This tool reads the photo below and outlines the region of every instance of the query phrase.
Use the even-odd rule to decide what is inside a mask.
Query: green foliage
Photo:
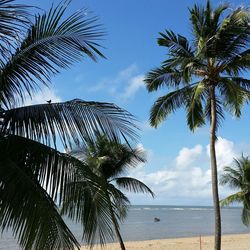
[[[70,147],[72,142],[77,143],[81,140],[85,140],[94,139],[94,135],[97,130],[108,135],[108,137],[114,139],[120,136],[129,136],[135,140],[137,137],[135,131],[136,127],[132,124],[133,119],[132,115],[124,110],[110,103],[89,102],[78,99],[73,100],[62,103],[41,104],[5,110],[0,113],[0,119],[2,119],[2,123],[0,129],[0,133],[8,133],[26,137],[33,140],[39,141],[48,145],[52,142],[55,146],[56,142],[56,134],[58,134],[65,147]]]
[[[204,7],[196,5],[190,10],[190,19],[192,27],[192,42],[189,42],[184,36],[177,34],[170,30],[160,33],[158,44],[167,48],[168,54],[168,58],[163,62],[159,68],[155,68],[146,75],[145,82],[147,88],[149,92],[156,91],[161,87],[167,87],[171,92],[158,98],[151,109],[150,118],[150,122],[152,126],[156,127],[172,113],[181,108],[186,109],[188,126],[192,130],[205,124],[207,119],[210,123],[211,105],[210,103],[213,90],[215,91],[216,106],[217,128],[224,117],[224,109],[230,112],[233,116],[240,117],[241,113],[241,108],[245,102],[249,100],[250,94],[250,81],[239,76],[244,71],[250,69],[250,52],[249,48],[250,34],[250,16],[248,8],[240,7],[234,10],[230,9],[229,5],[222,5],[215,9],[211,7],[210,1],[207,1],[207,5]]]
[[[23,249],[72,249],[79,248],[79,244],[62,219],[55,202],[61,202],[67,196],[71,197],[73,193],[77,195],[77,184],[66,185],[75,182],[78,173],[76,170],[81,166],[83,178],[87,186],[91,184],[91,191],[96,185],[93,173],[80,161],[67,153],[63,154],[56,150],[57,140],[55,138],[59,137],[64,146],[66,151],[76,144],[93,139],[97,132],[106,134],[108,138],[117,141],[122,137],[136,138],[134,119],[131,114],[113,104],[96,102],[88,102],[77,99],[62,103],[53,103],[34,105],[26,107],[20,106],[28,95],[32,97],[33,93],[42,86],[50,84],[51,77],[85,57],[95,60],[99,57],[104,57],[99,50],[100,46],[97,42],[103,35],[96,17],[88,17],[85,10],[80,10],[67,17],[66,13],[69,1],[63,1],[58,5],[41,14],[31,15],[29,6],[14,4],[12,0],[0,0],[0,144],[0,227],[2,231],[12,230],[14,236]],[[101,202],[104,193],[96,191],[97,200]],[[84,199],[92,199],[91,193],[86,189]],[[93,207],[86,207],[91,213]]]
[[[35,18],[34,23],[31,24],[26,31],[26,35],[23,40],[17,42],[15,50],[1,68],[1,87],[0,89],[2,94],[1,101],[6,107],[13,107],[13,104],[25,98],[24,92],[31,95],[34,90],[37,86],[37,80],[45,85],[50,81],[52,76],[59,72],[58,69],[67,68],[74,62],[79,61],[85,54],[96,61],[96,55],[102,56],[101,52],[97,49],[99,45],[94,41],[104,34],[98,30],[98,25],[96,25],[96,18],[88,18],[83,10],[78,11],[66,18],[64,14],[70,1],[64,1],[56,7],[52,7],[48,13],[38,14]]]
[[[117,143],[116,141],[110,141],[106,136],[98,135],[96,141],[88,143],[78,150],[72,152],[72,155],[81,160],[86,167],[85,168],[79,167],[77,180],[73,184],[77,186],[77,191],[73,192],[71,196],[65,196],[62,208],[62,214],[67,215],[74,220],[82,223],[84,231],[83,238],[91,246],[98,241],[103,245],[110,239],[114,238],[114,227],[119,231],[119,226],[118,222],[122,221],[126,216],[128,207],[130,203],[128,199],[121,190],[137,193],[148,193],[154,197],[153,193],[144,183],[134,178],[121,176],[126,174],[128,170],[135,167],[140,163],[145,162],[144,152],[137,148],[133,149],[126,144]],[[85,181],[85,174],[81,173],[87,168],[93,172],[95,182]]]
[[[234,163],[233,166],[228,166],[224,168],[224,173],[221,177],[220,180],[220,184],[223,185],[227,185],[232,188],[235,189],[239,190],[239,191],[231,195],[220,201],[221,206],[227,206],[233,203],[241,203],[243,204],[242,215],[242,221],[244,225],[249,226],[250,224],[250,162],[249,158],[242,155],[243,156],[239,159],[234,159]]]
[[[29,249],[48,249],[50,245],[55,249],[74,249],[74,246],[79,246],[76,240],[62,219],[53,200],[56,200],[59,192],[63,195],[66,191],[64,185],[60,185],[70,180],[74,180],[74,167],[73,162],[70,162],[70,157],[35,141],[23,137],[8,135],[0,136],[0,149],[1,153],[0,158],[0,195],[1,199],[0,214],[0,226],[2,230],[12,229],[14,236],[17,237],[22,248]]]
[[[184,109],[186,112],[186,116],[188,127],[192,131],[204,125],[208,121],[210,124],[210,144],[213,198],[215,211],[215,249],[221,249],[221,223],[217,177],[216,151],[215,148],[216,134],[219,126],[224,118],[224,112],[227,111],[232,115],[236,117],[241,117],[241,107],[250,100],[250,80],[242,78],[241,74],[250,69],[250,13],[248,8],[240,7],[233,10],[226,4],[222,5],[217,8],[213,9],[209,0],[205,7],[196,4],[189,10],[192,35],[190,41],[185,37],[170,30],[161,33],[157,43],[167,49],[167,59],[161,63],[160,67],[152,69],[146,76],[144,81],[149,92],[156,91],[162,87],[167,87],[168,93],[158,98],[153,105],[150,112],[150,122],[151,126],[156,127],[178,109]],[[248,206],[243,211],[243,219],[244,223],[248,223]]]

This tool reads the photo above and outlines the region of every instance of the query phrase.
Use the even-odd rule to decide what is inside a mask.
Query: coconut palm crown
[[[66,197],[63,203],[62,214],[69,215],[72,219],[82,223],[84,229],[83,238],[91,247],[97,240],[103,245],[109,240],[113,240],[115,233],[120,244],[121,249],[124,250],[125,248],[119,228],[119,222],[123,221],[127,214],[128,207],[130,203],[128,197],[121,191],[148,193],[154,197],[154,193],[142,182],[132,177],[127,177],[128,170],[134,168],[140,163],[145,162],[145,156],[143,151],[138,148],[133,149],[126,144],[118,143],[115,141],[110,141],[105,135],[98,135],[95,142],[90,142],[78,150],[73,152],[73,155],[83,162],[85,168],[80,167],[78,172],[79,176],[76,182],[77,191]],[[92,185],[84,179],[82,179],[82,171],[90,168],[95,176],[96,185]]]
[[[66,184],[75,180],[75,166],[83,163],[68,154],[59,152],[56,148],[59,138],[66,150],[74,144],[93,138],[96,131],[104,133],[110,138],[118,140],[120,136],[134,136],[136,132],[129,113],[110,103],[89,102],[77,99],[60,103],[47,103],[38,105],[22,106],[28,95],[31,99],[36,90],[45,85],[49,85],[53,76],[68,67],[86,57],[96,60],[99,56],[103,58],[98,41],[104,35],[94,17],[88,17],[86,10],[79,10],[70,15],[66,15],[68,6],[71,1],[64,1],[47,12],[42,11],[35,15],[31,14],[31,7],[14,3],[12,0],[0,0],[0,160],[0,225],[1,231],[11,230],[22,249],[71,249],[80,248],[79,244],[64,222],[59,213],[55,201],[60,202],[70,189]],[[91,178],[86,171],[85,178]]]
[[[240,7],[233,10],[226,4],[221,5],[213,10],[209,0],[205,7],[195,5],[189,10],[192,33],[192,37],[189,41],[185,36],[177,34],[170,30],[160,33],[158,44],[168,49],[168,58],[162,63],[160,67],[152,70],[147,74],[145,80],[146,86],[149,92],[156,91],[164,87],[168,88],[169,92],[156,100],[151,109],[150,116],[150,125],[156,127],[172,113],[176,112],[177,109],[182,108],[186,109],[187,123],[189,127],[193,132],[196,128],[203,126],[206,122],[210,123],[210,147],[212,178],[213,195],[215,210],[215,249],[221,249],[220,239],[221,231],[217,174],[217,167],[215,149],[216,133],[220,124],[224,117],[224,112],[227,111],[235,117],[240,117],[243,104],[250,99],[250,80],[243,77],[242,73],[250,69],[250,51],[249,47],[250,39],[250,17],[248,8]]]
[[[220,179],[220,184],[223,185],[227,185],[231,188],[239,191],[231,195],[220,201],[221,206],[227,206],[233,203],[242,203],[243,205],[242,214],[241,218],[244,225],[249,226],[250,226],[250,161],[249,157],[244,157],[242,154],[242,157],[238,159],[234,159],[234,162],[232,166],[228,166],[224,168],[224,172]]]

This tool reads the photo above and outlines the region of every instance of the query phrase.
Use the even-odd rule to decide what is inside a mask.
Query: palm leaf
[[[246,8],[240,7],[231,12],[222,22],[220,28],[217,32],[214,40],[210,40],[211,44],[209,45],[212,53],[216,54],[217,57],[223,60],[232,57],[236,56],[240,53],[245,49],[248,49],[248,46],[250,34],[250,29],[249,22],[250,18],[249,16],[249,12]]]
[[[204,82],[201,82],[196,85],[196,86],[191,89],[193,89],[193,93],[191,93],[191,98],[186,100],[188,100],[188,101],[186,105],[187,113],[187,122],[189,127],[193,132],[195,129],[195,128],[203,126],[205,123],[204,117],[205,119],[204,111],[202,106],[202,102],[204,102],[204,94],[206,87]]]
[[[60,153],[35,141],[31,141],[25,138],[14,136],[1,136],[0,143],[1,152],[0,161],[0,198],[0,224],[2,231],[11,228],[14,235],[22,247],[26,249],[47,249],[51,247],[54,249],[74,249],[75,246],[79,247],[78,243],[58,213],[57,208],[52,199],[59,198],[59,202],[69,191],[65,184],[69,181],[74,181],[75,177],[74,172],[75,168],[73,164],[77,161],[66,155]]]
[[[150,114],[150,122],[151,126],[157,127],[167,116],[174,112],[179,108],[185,106],[189,97],[190,92],[192,91],[191,89],[192,85],[187,86],[169,93],[168,94],[158,98],[151,109]]]
[[[231,204],[236,202],[239,203],[243,201],[245,193],[244,195],[244,192],[241,191],[236,193],[232,195],[231,195],[224,199],[220,201],[220,204],[222,207],[227,206]]]
[[[44,104],[22,107],[4,111],[0,113],[2,121],[0,132],[23,136],[33,140],[36,140],[47,144],[48,146],[52,142],[56,143],[56,132],[59,135],[65,147],[71,147],[72,138],[74,142],[79,144],[79,139],[86,141],[93,138],[96,131],[106,134],[109,138],[116,139],[120,136],[128,136],[133,139],[136,139],[135,126],[132,122],[134,119],[131,114],[113,104],[96,102],[88,102],[77,99],[63,103]]]
[[[138,148],[132,149],[129,145],[120,143],[116,141],[109,140],[109,138],[105,135],[97,135],[96,141],[90,141],[85,144],[81,147],[76,150],[72,152],[72,155],[83,161],[87,165],[97,174],[99,173],[108,179],[125,173],[130,169],[136,167],[140,163],[146,162],[145,153],[144,151]]]
[[[242,210],[242,216],[241,214],[242,221],[245,226],[249,226],[250,224],[250,212],[249,205],[247,206],[245,203]],[[247,199],[249,200],[249,195]],[[249,201],[247,202],[249,203]]]
[[[144,80],[146,84],[146,86],[149,92],[155,91],[159,89],[160,87],[167,86],[171,87],[171,86],[175,87],[179,85],[181,81],[181,73],[177,71],[166,67],[161,67],[163,68],[157,68],[149,72],[146,76]]]
[[[228,185],[232,188],[238,188],[243,189],[248,191],[250,187],[249,184],[250,180],[249,173],[250,165],[248,157],[244,157],[243,154],[240,159],[234,159],[233,166],[234,167],[229,167],[229,166],[224,168],[224,172],[220,179],[220,184],[224,185]]]
[[[250,202],[249,197],[250,191],[249,193],[250,187],[250,165],[249,158],[242,155],[240,159],[234,159],[234,163],[232,167],[225,167],[224,169],[224,173],[221,177],[220,180],[220,184],[224,185],[228,184],[231,188],[235,188],[240,189],[240,191],[236,193],[231,195],[220,201],[221,206],[227,206],[235,202],[239,203],[243,203],[243,206],[241,218],[244,225],[249,226],[250,224]]]
[[[75,188],[71,195],[66,196],[61,211],[62,215],[67,215],[73,220],[81,223],[84,227],[83,235],[83,239],[92,247],[98,241],[102,246],[108,241],[113,240],[114,234],[113,235],[112,221],[109,209],[109,202],[107,199],[104,189],[102,188],[102,184],[99,178],[96,175],[95,183],[99,183],[99,185],[94,184],[94,186],[91,182],[84,180],[80,180],[75,183],[69,184],[67,185],[71,185],[73,184]]]
[[[8,61],[12,54],[12,52],[19,40],[23,38],[26,29],[30,23],[29,17],[31,15],[28,11],[29,7],[25,5],[18,4],[14,4],[12,0],[0,0],[0,34],[1,38],[0,45],[0,64],[1,68],[7,60]]]
[[[112,207],[114,211],[116,218],[119,222],[121,222],[126,218],[128,209],[130,205],[130,202],[126,195],[124,194],[112,184],[110,182],[108,185],[108,190],[112,203]]]
[[[202,52],[206,52],[206,45],[207,39],[215,34],[220,24],[220,18],[222,13],[229,7],[228,4],[225,4],[221,5],[213,11],[211,7],[210,1],[207,1],[206,9],[205,7],[199,6],[196,3],[192,9],[189,9],[190,15],[190,19],[192,26],[192,31],[195,38],[195,46],[196,44],[198,54]]]
[[[144,193],[149,193],[153,198],[154,196],[154,194],[149,187],[148,188],[145,184],[138,180],[130,177],[118,177],[120,178],[115,178],[113,179],[119,188],[121,188],[127,191],[137,193],[139,192]]]
[[[223,70],[223,74],[225,72],[232,76],[237,76],[242,72],[249,69],[250,67],[250,49],[246,49],[246,50],[234,56],[233,56],[223,63],[222,62],[221,66]]]
[[[224,169],[224,173],[221,177],[220,180],[220,184],[223,185],[228,185],[232,188],[241,188],[243,179],[242,178],[242,173],[241,173],[234,169],[230,167],[225,167]]]
[[[146,161],[145,152],[137,148],[133,149],[132,149],[128,146],[124,144],[121,148],[120,154],[117,154],[118,153],[115,148],[110,152],[112,153],[113,151],[113,157],[112,154],[109,154],[109,158],[111,161],[107,160],[105,163],[105,168],[104,173],[107,178],[110,178],[122,175],[123,174],[127,173],[128,169],[135,168],[138,164],[147,162]],[[114,155],[116,154],[117,159],[113,160],[115,159]]]
[[[99,241],[103,245],[109,240],[113,239],[115,229],[119,231],[119,223],[126,217],[128,208],[130,203],[127,197],[118,189],[112,183],[112,181],[117,182],[121,181],[121,185],[123,189],[138,192],[150,193],[153,197],[153,193],[146,185],[139,181],[131,178],[118,178],[124,171],[130,167],[134,167],[139,163],[145,161],[145,157],[139,149],[132,149],[129,145],[120,143],[116,141],[109,140],[107,136],[96,133],[96,141],[90,141],[81,148],[78,149],[72,154],[83,162],[83,166],[79,165],[76,182],[71,184],[75,186],[75,192],[69,187],[70,193],[64,196],[63,208],[62,213],[79,222],[83,225],[84,229],[83,237],[90,246]],[[91,169],[94,177],[90,177],[86,182],[86,175],[82,173],[86,168]],[[124,181],[130,180],[129,187]],[[90,183],[89,180],[95,180]]]
[[[158,39],[158,43],[160,46],[164,46],[168,48],[169,48],[170,52],[173,56],[184,57],[193,57],[194,55],[188,41],[185,37],[178,34],[177,36],[173,31],[169,30],[165,30],[165,33],[159,33],[161,37],[159,38]]]
[[[52,75],[57,74],[59,69],[68,67],[74,62],[78,62],[85,54],[96,61],[96,55],[103,56],[97,48],[99,45],[95,42],[103,35],[96,24],[96,18],[86,18],[86,11],[80,10],[71,15],[67,18],[64,17],[69,1],[65,1],[54,8],[52,7],[48,13],[36,16],[35,23],[28,29],[27,36],[7,63],[1,67],[1,100],[6,107],[12,107],[16,100],[25,99],[25,92],[31,94],[34,89],[38,86],[37,80],[46,86]]]
[[[50,196],[55,200],[57,199],[58,195],[62,196],[66,192],[65,188],[65,184],[70,181],[75,181],[76,165],[80,163],[74,158],[69,155],[61,153],[52,148],[51,148],[40,143],[26,138],[14,135],[1,135],[0,142],[2,156],[10,158],[14,161],[17,166],[19,165],[25,167],[22,171],[27,171],[32,175],[29,177],[36,181],[43,187],[47,190]]]
[[[241,109],[244,104],[250,97],[250,91],[242,87],[234,81],[231,80],[227,78],[220,78],[221,81],[219,82],[218,87],[220,92],[223,99],[223,103],[224,105],[231,114],[236,117],[240,117],[241,115]],[[240,82],[240,79],[237,81]]]

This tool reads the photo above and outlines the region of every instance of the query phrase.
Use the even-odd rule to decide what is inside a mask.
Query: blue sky
[[[73,0],[69,8],[69,12],[86,7],[99,17],[99,20],[107,34],[101,44],[105,47],[102,51],[108,59],[101,59],[96,63],[87,58],[53,79],[53,84],[50,90],[45,89],[34,97],[32,103],[43,102],[47,99],[51,98],[53,102],[58,101],[64,101],[76,98],[99,101],[113,102],[134,114],[141,122],[141,137],[139,146],[144,148],[148,155],[148,162],[144,166],[140,166],[130,174],[142,180],[156,192],[156,199],[151,199],[141,195],[129,195],[133,204],[201,205],[211,205],[209,158],[207,148],[209,141],[209,127],[204,127],[193,133],[189,131],[186,125],[185,114],[181,109],[173,115],[157,129],[151,128],[148,123],[149,112],[150,108],[157,97],[166,92],[166,88],[156,93],[147,93],[143,83],[143,78],[146,72],[160,64],[166,57],[167,51],[157,45],[156,40],[159,32],[170,29],[190,38],[191,32],[188,16],[188,7],[192,7],[196,3],[205,3],[205,1],[181,0],[170,1],[162,0],[131,0],[121,1],[109,0],[105,1],[97,0],[87,0],[83,1]],[[244,153],[248,155],[250,151],[249,112],[249,107],[245,107],[240,121],[227,116],[218,134],[219,138],[217,145],[219,169],[221,170],[224,165],[231,163],[232,158]],[[53,1],[47,0],[39,1],[35,0],[25,2],[47,10]],[[247,5],[250,1],[230,1],[232,6]],[[221,191],[221,198],[231,191],[224,187]],[[215,6],[222,1],[212,1]]]

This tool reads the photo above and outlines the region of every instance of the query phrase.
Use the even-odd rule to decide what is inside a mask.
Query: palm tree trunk
[[[214,249],[216,250],[220,250],[221,248],[221,222],[220,207],[219,202],[218,183],[217,168],[216,153],[215,149],[216,135],[216,125],[217,121],[216,112],[216,103],[215,92],[215,88],[213,85],[211,88],[211,115],[210,136],[210,149],[211,171],[212,183],[213,203],[214,207],[215,231],[215,240]]]
[[[121,250],[126,250],[123,240],[120,233],[118,223],[116,218],[115,217],[111,202],[110,197],[108,193],[109,192],[106,192],[108,200],[109,208],[111,215],[111,217],[115,231],[121,248]]]
[[[112,215],[112,220],[115,230],[119,243],[120,244],[121,250],[126,250],[123,240],[120,233],[117,221],[114,215],[113,210],[110,211]]]

